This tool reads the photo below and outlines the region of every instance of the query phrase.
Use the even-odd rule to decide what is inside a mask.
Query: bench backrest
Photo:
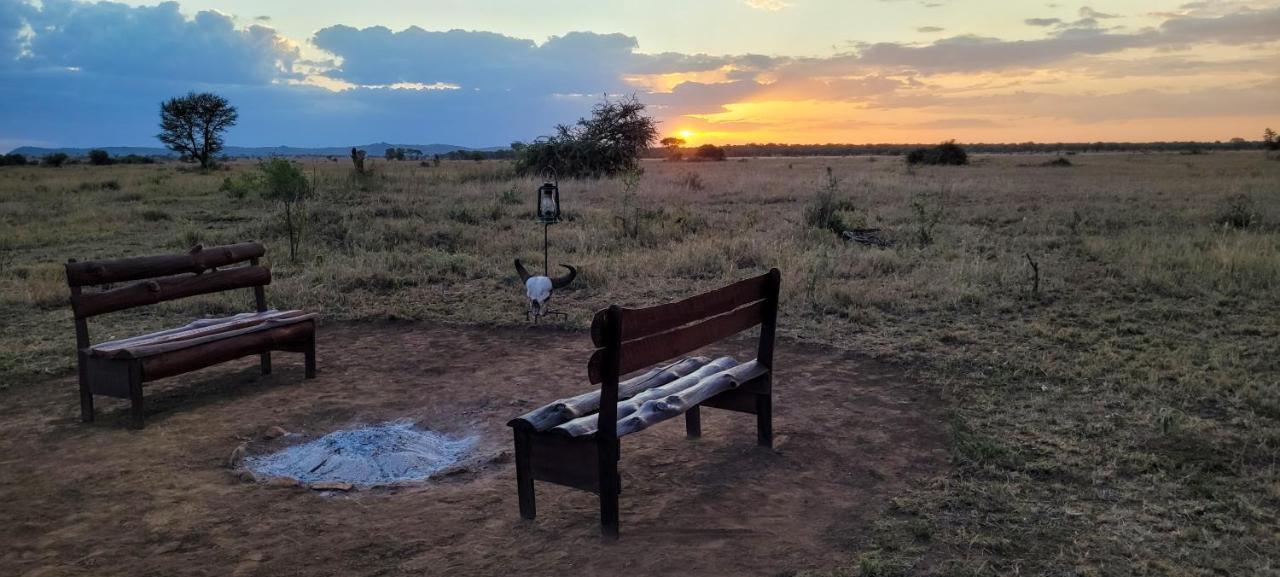
[[[601,399],[598,437],[605,439],[616,439],[617,384],[621,375],[682,355],[756,326],[761,325],[757,354],[759,364],[772,368],[780,278],[778,268],[767,273],[677,302],[637,309],[623,308],[615,305],[597,312],[593,319],[591,334],[595,349],[588,364],[588,376],[592,384],[601,383]]]
[[[258,259],[265,254],[265,248],[260,243],[243,243],[231,245],[205,248],[198,246],[185,254],[150,256],[82,262],[70,261],[65,265],[68,284],[71,291],[71,303],[76,321],[78,348],[89,346],[85,319],[102,314],[198,295],[244,288],[254,288],[257,310],[266,311],[264,286],[271,282],[270,269],[258,265]],[[109,285],[140,281],[95,292],[82,292],[85,286]],[[246,265],[220,270],[215,269],[247,261]]]

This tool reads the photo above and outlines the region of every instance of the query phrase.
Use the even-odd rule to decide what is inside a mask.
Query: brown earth
[[[907,483],[923,482],[946,467],[941,409],[935,394],[883,363],[814,344],[780,341],[775,389],[776,450],[755,447],[754,417],[710,409],[703,412],[704,438],[689,442],[678,419],[622,439],[621,540],[607,543],[599,538],[595,495],[538,482],[538,519],[523,522],[518,515],[508,419],[556,398],[584,391],[589,338],[580,333],[538,329],[506,330],[393,324],[322,327],[319,379],[303,382],[299,356],[277,354],[275,374],[261,378],[249,359],[148,386],[148,428],[128,431],[126,405],[99,397],[97,422],[80,424],[74,379],[13,386],[0,395],[0,575],[597,575],[627,571],[635,575],[770,575],[848,563],[851,553],[870,533],[870,525]],[[323,493],[244,480],[225,464],[234,449],[247,440],[249,454],[259,453],[350,426],[407,417],[430,429],[480,435],[477,454],[464,471],[420,485],[342,493]],[[716,350],[749,359],[752,344],[743,339]],[[301,434],[266,441],[263,433],[276,426]]]

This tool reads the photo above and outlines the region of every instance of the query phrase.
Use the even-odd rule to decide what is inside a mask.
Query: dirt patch
[[[5,520],[0,526],[0,575],[473,575],[632,572],[639,575],[768,575],[845,563],[892,497],[945,467],[942,418],[936,397],[891,367],[830,348],[780,341],[775,389],[776,451],[755,447],[754,417],[710,409],[703,412],[703,439],[686,441],[680,419],[623,439],[621,541],[607,544],[598,537],[597,498],[591,494],[538,482],[538,519],[519,519],[507,419],[562,396],[584,390],[589,339],[577,332],[384,325],[325,326],[320,333],[320,378],[305,382],[297,355],[277,355],[274,375],[257,376],[255,358],[150,385],[147,430],[129,431],[125,404],[100,397],[98,422],[80,425],[74,379],[16,387],[0,394],[0,494]],[[479,435],[475,458],[463,472],[417,486],[328,494],[243,481],[225,464],[241,443],[254,455],[346,427],[406,418],[441,432]],[[741,341],[709,351],[751,358],[751,343]],[[263,434],[274,426],[299,434],[265,440]]]

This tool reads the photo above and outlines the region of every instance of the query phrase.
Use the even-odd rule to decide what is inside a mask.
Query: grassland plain
[[[1135,154],[1073,156],[1074,166],[1042,166],[1044,156],[979,156],[971,167],[908,169],[896,158],[751,159],[699,164],[650,162],[636,187],[617,181],[562,182],[566,222],[551,228],[552,261],[576,264],[583,274],[552,303],[569,314],[566,325],[585,328],[594,310],[609,303],[642,304],[674,299],[775,266],[784,270],[783,335],[837,345],[904,365],[938,387],[949,408],[953,470],[897,498],[840,574],[1053,575],[1280,575],[1280,163],[1256,152],[1203,155]],[[512,258],[540,264],[541,228],[532,222],[533,180],[517,178],[500,162],[377,163],[372,176],[354,177],[345,162],[303,161],[316,187],[297,261],[289,261],[278,207],[255,198],[235,199],[218,190],[225,177],[254,168],[246,161],[204,174],[176,165],[0,169],[0,383],[13,390],[72,370],[72,331],[62,261],[153,253],[248,239],[269,243],[275,280],[269,290],[274,304],[317,311],[330,320],[408,319],[499,326],[526,322]],[[96,340],[111,338],[249,306],[246,295],[191,299],[91,325]],[[847,244],[808,221],[829,183],[825,168],[836,179],[834,206],[841,222],[879,228],[897,244],[888,250]]]

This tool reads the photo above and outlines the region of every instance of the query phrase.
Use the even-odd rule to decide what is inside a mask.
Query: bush
[[[107,151],[99,149],[95,149],[88,152],[88,158],[91,165],[100,166],[112,164],[112,159]]]
[[[15,154],[11,153],[1,156],[0,157],[0,166],[25,166],[29,162],[23,154]]]
[[[688,172],[680,176],[677,182],[682,186],[692,191],[701,191],[706,188],[705,184],[698,173]]]
[[[693,159],[700,161],[722,161],[726,160],[726,153],[723,148],[710,144],[705,144],[698,147],[694,152]]]
[[[814,196],[810,203],[805,207],[804,216],[805,223],[810,227],[828,230],[840,235],[852,228],[858,228],[846,222],[842,213],[854,211],[854,207],[851,202],[842,196],[839,186],[839,181],[834,175],[831,168],[827,167],[826,172],[827,182]]]
[[[906,159],[908,165],[968,165],[968,155],[953,139],[931,148],[922,148],[913,150],[908,153]]]
[[[42,164],[46,166],[61,167],[69,158],[67,154],[63,153],[53,153],[43,157]]]
[[[1228,227],[1240,229],[1248,228],[1256,224],[1257,217],[1253,199],[1245,194],[1237,194],[1227,199],[1224,207],[1217,220],[1221,224]]]
[[[1053,160],[1042,163],[1041,166],[1048,167],[1070,167],[1074,164],[1068,159],[1064,157],[1060,156]]]
[[[142,156],[135,154],[131,154],[114,159],[114,162],[120,164],[152,164],[156,163],[156,159],[148,156]]]

